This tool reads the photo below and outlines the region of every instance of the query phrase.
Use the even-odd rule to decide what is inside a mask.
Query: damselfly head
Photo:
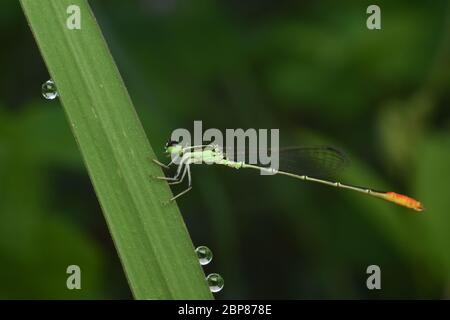
[[[172,140],[169,138],[165,145],[165,149],[167,149],[167,148],[178,144],[180,142],[173,140]]]
[[[165,147],[165,152],[170,155],[175,154],[179,154],[182,152],[182,148],[181,144],[177,141],[169,139],[166,144]]]

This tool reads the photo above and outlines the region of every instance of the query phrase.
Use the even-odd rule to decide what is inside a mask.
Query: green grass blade
[[[183,220],[175,203],[164,206],[163,202],[172,196],[166,183],[149,177],[162,174],[161,169],[149,161],[154,155],[118,71],[87,2],[83,0],[21,0],[21,4],[50,73],[57,86],[61,101],[82,154],[133,293],[136,299],[208,299],[212,298]],[[66,27],[67,7],[74,4],[81,8],[81,30],[70,30]],[[82,272],[90,272],[81,266]],[[41,86],[37,82],[36,91]]]

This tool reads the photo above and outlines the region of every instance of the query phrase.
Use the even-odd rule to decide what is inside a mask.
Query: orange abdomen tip
[[[421,202],[407,196],[393,192],[386,192],[383,197],[384,199],[395,203],[399,205],[407,207],[419,212],[424,210],[424,208]]]

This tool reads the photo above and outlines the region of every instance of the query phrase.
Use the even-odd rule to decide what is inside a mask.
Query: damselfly
[[[172,201],[191,190],[192,184],[190,165],[204,163],[222,165],[236,169],[247,168],[260,170],[272,174],[276,174],[288,176],[296,179],[318,183],[338,188],[350,190],[366,194],[378,198],[389,201],[408,208],[418,211],[425,210],[419,201],[404,195],[393,192],[388,192],[378,191],[368,188],[351,185],[322,178],[322,175],[327,175],[332,171],[336,171],[346,163],[346,158],[340,151],[331,147],[295,147],[282,149],[275,151],[279,153],[279,169],[276,170],[268,166],[257,164],[252,164],[245,161],[236,161],[228,157],[226,152],[216,145],[202,145],[185,147],[175,141],[168,141],[165,147],[165,151],[167,155],[171,156],[172,161],[166,165],[155,159],[153,161],[159,165],[167,169],[174,164],[178,166],[177,171],[174,177],[155,177],[159,179],[170,181],[169,184],[178,184],[184,181],[186,175],[188,179],[188,188],[170,199]],[[315,173],[315,176],[311,176],[310,173]]]

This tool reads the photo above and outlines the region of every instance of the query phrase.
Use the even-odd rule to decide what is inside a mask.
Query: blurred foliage
[[[410,194],[424,202],[427,212],[420,214],[365,196],[277,177],[266,177],[243,171],[236,172],[227,168],[195,167],[193,171],[194,190],[178,201],[195,244],[210,246],[215,259],[204,271],[221,273],[227,283],[217,298],[446,298],[450,293],[449,213],[450,167],[450,5],[449,1],[377,1],[382,11],[382,31],[369,31],[366,27],[368,1],[217,1],[145,0],[130,2],[112,0],[107,2],[90,1],[154,147],[162,146],[172,130],[181,127],[192,129],[194,120],[202,120],[204,128],[280,128],[282,144],[305,145],[330,144],[346,150],[353,164],[342,175],[342,181]],[[2,68],[0,91],[0,284],[0,298],[129,298],[130,294],[98,204],[58,101],[42,101],[40,85],[49,78],[18,4],[12,1],[4,4],[0,16],[0,32],[4,49],[0,53]],[[65,288],[66,266],[77,263],[82,269],[82,290],[74,292]],[[382,272],[382,290],[375,292],[366,289],[366,267],[372,264],[380,265]]]

